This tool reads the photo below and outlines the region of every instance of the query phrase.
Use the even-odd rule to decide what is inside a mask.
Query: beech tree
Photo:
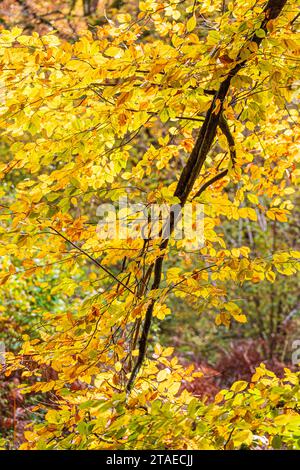
[[[74,43],[54,32],[25,34],[18,26],[1,31],[1,138],[7,152],[0,162],[2,185],[0,254],[3,266],[0,283],[7,290],[12,282],[38,279],[51,294],[64,297],[64,311],[45,309],[42,322],[32,337],[24,334],[21,354],[8,353],[4,376],[20,369],[26,383],[21,391],[51,396],[49,407],[41,403],[34,410],[42,415],[41,422],[27,430],[21,449],[130,449],[149,448],[230,449],[256,446],[261,435],[267,437],[268,447],[299,448],[299,374],[286,369],[282,379],[261,364],[249,383],[239,380],[228,390],[222,390],[210,405],[193,397],[181,385],[201,375],[197,369],[180,365],[173,348],[154,343],[151,326],[172,313],[168,303],[170,294],[195,308],[211,310],[215,324],[230,328],[233,323],[246,323],[248,313],[233,296],[227,282],[241,286],[246,283],[275,282],[277,276],[297,276],[300,251],[272,249],[264,258],[252,253],[249,245],[228,249],[223,222],[237,223],[240,219],[258,223],[259,216],[282,225],[292,216],[299,177],[298,119],[299,79],[298,0],[265,0],[239,2],[142,0],[136,13],[122,10],[99,28],[82,32]],[[158,238],[139,238],[130,230],[126,239],[99,238],[97,208],[102,204],[114,205],[125,196],[130,204],[203,204],[204,245],[191,250],[187,239],[175,239],[176,217],[170,213],[168,237],[161,231]]]

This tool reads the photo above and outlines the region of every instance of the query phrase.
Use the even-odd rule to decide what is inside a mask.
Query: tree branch
[[[222,113],[220,116],[219,122],[219,126],[221,130],[225,136],[227,140],[232,164],[234,166],[236,162],[236,157],[235,142],[227,122],[227,121]]]
[[[232,78],[246,65],[248,59],[242,59],[239,53],[236,59],[236,65],[231,69],[215,94],[200,131],[194,147],[188,160],[181,174],[174,194],[181,202],[182,206],[185,204],[205,161],[215,137],[222,113],[225,99],[229,90]],[[155,299],[153,299],[147,309],[143,327],[139,344],[139,354],[135,365],[132,371],[126,388],[128,393],[131,391],[136,377],[141,367],[145,357],[148,335],[150,330]],[[268,0],[263,12],[264,17],[259,28],[267,33],[267,25],[270,20],[277,18],[288,0]],[[166,239],[161,242],[160,248],[162,253],[156,260],[154,264],[154,281],[151,290],[158,289],[160,285],[163,261],[165,254],[165,250],[168,245],[169,239]],[[255,42],[259,47],[263,38],[257,36],[255,31],[250,38],[250,42]],[[170,233],[172,233],[174,228],[174,214],[170,215]]]
[[[203,185],[197,192],[193,197],[192,200],[193,200],[201,195],[206,189],[217,181],[226,176],[228,172],[228,169],[225,169],[225,170],[218,174],[213,177],[205,183]]]

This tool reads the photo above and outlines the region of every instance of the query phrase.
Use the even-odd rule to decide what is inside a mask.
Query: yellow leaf
[[[233,256],[237,258],[240,256],[240,250],[236,248],[233,248],[231,251]]]
[[[247,208],[248,216],[249,219],[253,221],[257,221],[257,216],[256,211],[252,208]]]
[[[169,347],[165,349],[164,350],[162,354],[163,357],[166,357],[171,356],[174,350],[174,348],[173,347]]]
[[[187,22],[187,31],[189,32],[193,31],[196,26],[197,23],[195,15],[193,15]]]
[[[247,318],[246,315],[242,314],[240,314],[232,313],[232,315],[237,322],[241,323],[245,323],[247,322]]]
[[[216,394],[215,398],[215,402],[216,404],[220,403],[224,400],[224,396],[226,392],[225,390],[222,390]]]
[[[25,431],[24,434],[25,439],[28,441],[32,441],[37,437],[35,433],[30,431]]]
[[[123,49],[113,46],[112,46],[105,50],[105,54],[110,57],[121,57],[124,53]]]
[[[274,418],[274,421],[276,425],[284,425],[288,423],[291,420],[292,416],[293,415],[289,415],[285,414],[284,415],[280,415]]]
[[[249,208],[243,207],[244,208],[239,208],[238,212],[240,217],[244,218],[248,218],[251,220],[255,221],[257,220],[257,216],[256,212],[253,208]]]
[[[273,212],[270,210],[269,209],[266,213],[267,217],[272,220],[275,220],[275,216],[274,212]]]
[[[254,204],[258,204],[259,202],[258,197],[254,194],[248,194],[247,196],[248,200]]]
[[[173,395],[173,396],[177,394],[180,388],[181,384],[180,382],[175,382],[169,386],[168,389],[169,394]]]
[[[274,272],[272,271],[268,271],[266,274],[266,279],[271,282],[273,283],[275,280],[276,276]]]
[[[12,274],[6,274],[8,275],[4,275],[0,280],[0,285],[4,285],[9,279],[11,275]]]
[[[249,445],[251,444],[253,439],[253,435],[251,431],[249,430],[242,430],[237,432],[236,432],[233,437],[234,444],[237,446],[239,446],[243,444]]]
[[[247,386],[248,385],[246,381],[238,381],[232,384],[234,385],[231,386],[231,390],[235,392],[239,392],[244,390]]]
[[[287,222],[287,219],[286,214],[282,213],[276,213],[276,220],[280,221],[281,222]]]

